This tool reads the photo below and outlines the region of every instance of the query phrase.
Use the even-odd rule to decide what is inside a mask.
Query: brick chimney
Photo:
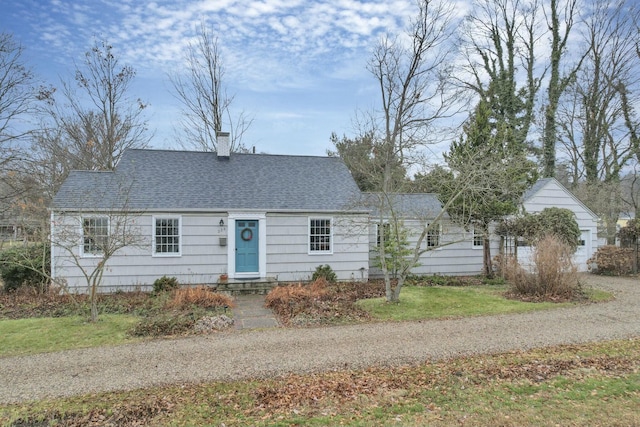
[[[230,136],[229,132],[216,131],[217,155],[218,159],[229,159],[230,155]]]

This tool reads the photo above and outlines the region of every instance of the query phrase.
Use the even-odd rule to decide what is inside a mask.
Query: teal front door
[[[255,272],[259,272],[259,244],[258,239],[259,235],[258,228],[259,224],[258,220],[236,220],[235,244],[236,248],[236,272],[240,273]]]

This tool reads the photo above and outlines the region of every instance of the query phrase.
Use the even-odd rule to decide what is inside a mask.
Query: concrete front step
[[[264,279],[229,279],[226,281],[217,283],[212,286],[218,291],[232,295],[238,295],[253,294],[266,295],[272,289],[278,285],[278,281],[274,278],[268,278]]]

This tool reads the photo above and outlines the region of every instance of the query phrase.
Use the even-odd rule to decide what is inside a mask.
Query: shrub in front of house
[[[231,297],[214,291],[206,286],[198,286],[194,287],[185,287],[173,290],[171,296],[165,304],[165,307],[170,309],[185,310],[195,306],[206,309],[224,309],[234,307],[235,305]]]
[[[265,305],[276,313],[287,318],[291,318],[308,309],[308,306],[327,295],[328,292],[327,287],[328,283],[326,279],[322,278],[318,278],[309,284],[299,284],[283,286],[278,286],[272,289],[265,298]]]
[[[380,286],[359,282],[341,282],[334,284],[329,284],[324,278],[320,278],[311,283],[281,286],[272,289],[266,297],[266,306],[274,311],[282,325],[299,326],[306,326],[324,324],[333,324],[345,322],[351,322],[370,319],[370,315],[362,309],[355,305],[356,300],[364,298],[377,297],[384,295],[384,286],[381,281]]]
[[[43,243],[17,247],[5,250],[0,253],[0,276],[4,284],[4,291],[11,292],[21,287],[26,286],[31,287],[39,292],[45,292],[48,287],[51,268],[50,262],[51,258],[49,245]]]
[[[337,277],[335,273],[329,265],[325,264],[326,265],[319,265],[316,269],[312,276],[311,281],[314,282],[318,279],[321,278],[325,279],[328,283],[337,283]]]
[[[577,270],[572,260],[573,248],[554,235],[547,235],[538,240],[533,250],[532,258],[534,269],[531,273],[526,271],[513,259],[508,260],[505,266],[505,277],[511,284],[514,293],[521,296],[547,300],[569,300],[578,296],[581,291]]]
[[[154,281],[153,286],[153,292],[157,294],[170,291],[177,289],[180,285],[177,278],[175,277],[162,276]]]

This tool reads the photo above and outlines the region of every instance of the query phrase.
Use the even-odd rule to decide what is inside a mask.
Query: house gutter
[[[252,213],[276,213],[323,214],[369,214],[372,212],[368,209],[356,210],[338,210],[334,209],[326,210],[312,210],[306,209],[302,210],[292,209],[254,209],[232,208],[223,208],[209,209],[195,208],[191,209],[185,208],[154,208],[152,209],[130,209],[125,211],[134,214],[173,213],[197,213],[226,214],[235,212]],[[67,213],[75,213],[79,214],[88,213],[107,213],[116,214],[120,212],[116,209],[108,208],[97,208],[93,209],[61,209],[60,212]]]

